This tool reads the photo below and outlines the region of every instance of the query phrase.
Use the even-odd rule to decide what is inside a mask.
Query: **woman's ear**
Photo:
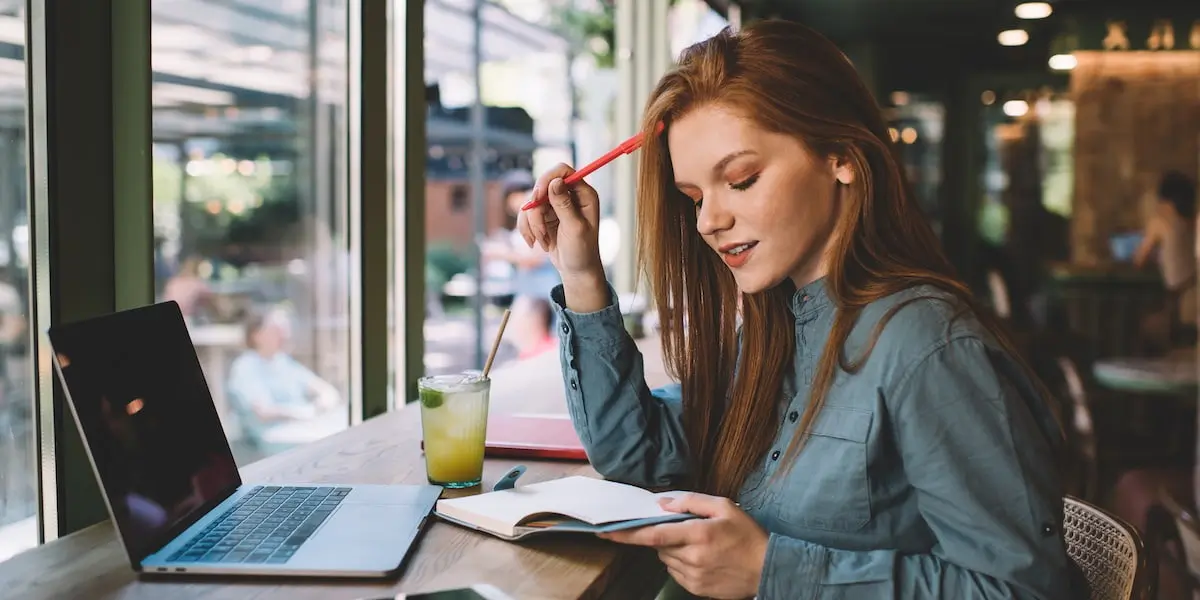
[[[855,176],[854,171],[850,164],[850,162],[844,159],[836,159],[834,165],[834,174],[837,181],[845,186],[853,183]]]

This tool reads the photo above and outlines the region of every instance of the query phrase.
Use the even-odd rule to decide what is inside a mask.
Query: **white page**
[[[513,489],[442,501],[446,505],[511,525],[515,525],[530,515],[542,513],[560,514],[595,524],[668,515],[673,514],[660,508],[658,504],[659,495],[631,486],[583,476],[575,476],[556,480],[517,487]]]

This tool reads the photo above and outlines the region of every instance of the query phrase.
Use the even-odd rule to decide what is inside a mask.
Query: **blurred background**
[[[411,36],[423,36],[425,93],[422,257],[396,252],[390,259],[397,277],[424,274],[423,369],[429,375],[480,367],[504,308],[514,309],[496,367],[513,369],[556,350],[547,295],[557,280],[544,255],[513,239],[514,214],[537,174],[559,162],[583,165],[634,133],[648,90],[683,48],[726,28],[769,17],[800,19],[840,44],[877,97],[919,202],[965,280],[1014,329],[1028,358],[1055,390],[1068,439],[1072,493],[1121,509],[1136,523],[1165,488],[1192,508],[1196,437],[1196,181],[1200,173],[1200,2],[1156,0],[741,0],[387,0],[423,11],[423,27],[415,31],[397,19],[389,42],[398,57]],[[352,61],[348,23],[358,0],[152,0],[154,266],[157,299],[179,301],[235,452],[243,464],[349,426],[357,324],[352,314],[359,260],[353,235],[355,153],[350,148]],[[0,560],[36,543],[36,480],[29,316],[29,207],[26,186],[26,1],[0,0]],[[602,255],[635,336],[655,335],[655,315],[647,313],[632,258],[633,160],[621,160],[589,177],[603,199]],[[261,419],[248,397],[293,381],[295,414],[282,422]],[[1183,558],[1175,580],[1185,590],[1195,581]],[[369,132],[402,139],[415,125],[397,122],[391,131]],[[392,65],[392,90],[403,89],[405,62]],[[397,233],[416,227],[395,210]],[[395,384],[392,402],[402,408],[405,385]],[[404,155],[393,149],[393,165],[404,177]],[[1168,523],[1164,539],[1187,532]]]

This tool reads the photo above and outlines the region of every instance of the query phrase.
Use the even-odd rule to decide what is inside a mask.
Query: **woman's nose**
[[[732,215],[717,198],[707,199],[702,203],[697,216],[697,230],[702,235],[711,235],[730,228],[734,220]]]

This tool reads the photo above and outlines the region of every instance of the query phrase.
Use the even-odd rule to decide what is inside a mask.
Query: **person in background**
[[[260,440],[271,426],[294,421],[311,419],[344,403],[335,387],[296,360],[284,350],[290,333],[290,321],[284,311],[275,309],[269,311],[252,315],[246,326],[246,350],[232,362],[227,385],[227,391],[238,415],[243,430],[251,440]]]
[[[535,336],[544,328],[552,327],[553,313],[550,326],[545,325],[545,310],[537,303],[545,303],[554,287],[560,280],[557,271],[543,250],[526,246],[516,226],[521,207],[529,200],[534,181],[530,172],[517,170],[509,173],[503,179],[502,196],[506,213],[506,226],[494,233],[484,247],[484,260],[503,262],[511,268],[513,291],[511,325]]]
[[[552,294],[568,408],[593,467],[607,478],[648,487],[690,490],[663,507],[700,518],[604,535],[605,540],[654,548],[677,587],[665,593],[720,598],[835,600],[1068,599],[1082,597],[1080,575],[1065,551],[1062,483],[1055,459],[1064,437],[1052,411],[1050,393],[1019,355],[1002,327],[957,277],[905,178],[879,107],[847,57],[823,36],[797,23],[764,19],[685,49],[675,68],[662,77],[646,103],[636,199],[639,255],[660,316],[664,360],[680,383],[652,391],[645,384],[643,361],[604,275],[598,249],[599,197],[585,181],[568,188],[561,181],[574,169],[562,164],[542,174],[532,195],[543,204],[521,214],[520,230],[527,243],[547,250],[563,278]]]
[[[1195,246],[1196,192],[1195,185],[1188,176],[1176,171],[1170,171],[1163,175],[1158,186],[1156,203],[1145,227],[1142,241],[1134,254],[1134,264],[1141,269],[1155,256],[1168,296],[1165,310],[1159,314],[1149,316],[1142,325],[1148,337],[1168,337],[1175,343],[1194,342],[1197,317],[1196,260],[1194,252]]]
[[[557,347],[557,339],[553,334],[553,323],[554,315],[548,299],[533,298],[528,301],[530,317],[514,325],[509,334],[518,351],[518,360],[524,360],[538,356]]]
[[[190,256],[182,262],[176,274],[171,277],[166,284],[163,291],[163,301],[176,301],[185,318],[191,320],[196,318],[204,309],[208,308],[212,298],[211,290],[207,282],[200,274],[201,258],[194,256]]]

